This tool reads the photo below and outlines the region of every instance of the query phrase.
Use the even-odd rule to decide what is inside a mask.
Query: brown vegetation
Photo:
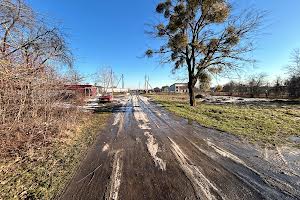
[[[66,97],[64,89],[64,85],[77,82],[79,77],[72,68],[72,56],[66,44],[66,40],[59,28],[46,25],[32,9],[21,0],[0,0],[0,138],[0,199],[49,199],[58,192],[76,167],[79,159],[93,140],[106,119],[105,115],[99,115],[92,117],[79,111],[76,106],[66,106],[65,101]],[[72,72],[67,77],[62,76],[60,72],[63,65]],[[81,124],[85,125],[80,129]]]
[[[0,105],[0,134],[1,138],[0,151],[1,157],[20,155],[32,148],[37,148],[43,145],[47,145],[53,136],[58,133],[63,126],[61,122],[64,117],[70,114],[70,110],[66,110],[59,107],[61,88],[66,80],[58,75],[55,65],[56,62],[67,64],[70,66],[72,59],[65,42],[64,38],[57,28],[49,27],[42,23],[34,11],[20,0],[16,1],[2,0],[0,3],[0,21],[1,25],[0,30]]]

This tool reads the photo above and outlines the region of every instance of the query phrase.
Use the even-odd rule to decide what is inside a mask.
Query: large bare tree
[[[249,62],[253,60],[248,58],[247,54],[254,49],[252,41],[253,35],[258,28],[262,21],[264,13],[249,9],[242,11],[241,14],[234,14],[231,4],[226,0],[167,0],[158,4],[156,8],[156,12],[162,15],[162,22],[153,26],[154,30],[148,32],[164,42],[158,49],[148,49],[145,54],[150,57],[154,54],[161,54],[163,63],[174,63],[174,70],[185,67],[188,72],[188,86],[191,106],[195,106],[195,100],[194,87],[199,78],[204,72],[215,73],[219,73],[225,70],[234,69],[239,67],[240,62]]]
[[[290,59],[290,63],[287,67],[288,73],[289,73],[291,77],[292,76],[300,77],[300,49],[299,48],[295,49],[291,52]]]
[[[0,0],[0,59],[13,60],[14,63],[19,62],[19,64],[25,64],[31,66],[35,66],[39,68],[43,67],[49,61],[58,61],[70,65],[72,64],[72,55],[68,48],[63,34],[61,33],[59,28],[47,26],[28,5],[21,0],[14,1],[10,0]]]

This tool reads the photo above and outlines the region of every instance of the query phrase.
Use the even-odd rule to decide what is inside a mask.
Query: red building
[[[74,84],[72,85],[65,85],[65,89],[68,91],[75,92],[77,94],[79,94],[85,97],[93,97],[97,95],[97,88],[92,85],[85,84],[79,85],[81,84]]]

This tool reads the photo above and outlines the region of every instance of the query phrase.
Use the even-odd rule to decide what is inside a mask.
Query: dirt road
[[[230,200],[239,199],[300,199],[300,177],[297,170],[291,169],[287,166],[276,165],[254,146],[239,140],[234,136],[214,130],[202,127],[196,123],[172,115],[156,104],[149,102],[147,98],[140,96],[128,96],[120,100],[121,106],[114,110],[114,115],[106,132],[99,135],[96,142],[89,152],[75,175],[59,199],[109,199],[132,200],[151,199],[155,200],[162,199],[226,199]]]

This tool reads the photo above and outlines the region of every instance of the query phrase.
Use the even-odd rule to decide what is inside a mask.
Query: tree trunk
[[[194,89],[194,84],[195,86],[194,81],[190,76],[189,80],[188,85],[189,92],[190,106],[196,106],[195,96]]]

